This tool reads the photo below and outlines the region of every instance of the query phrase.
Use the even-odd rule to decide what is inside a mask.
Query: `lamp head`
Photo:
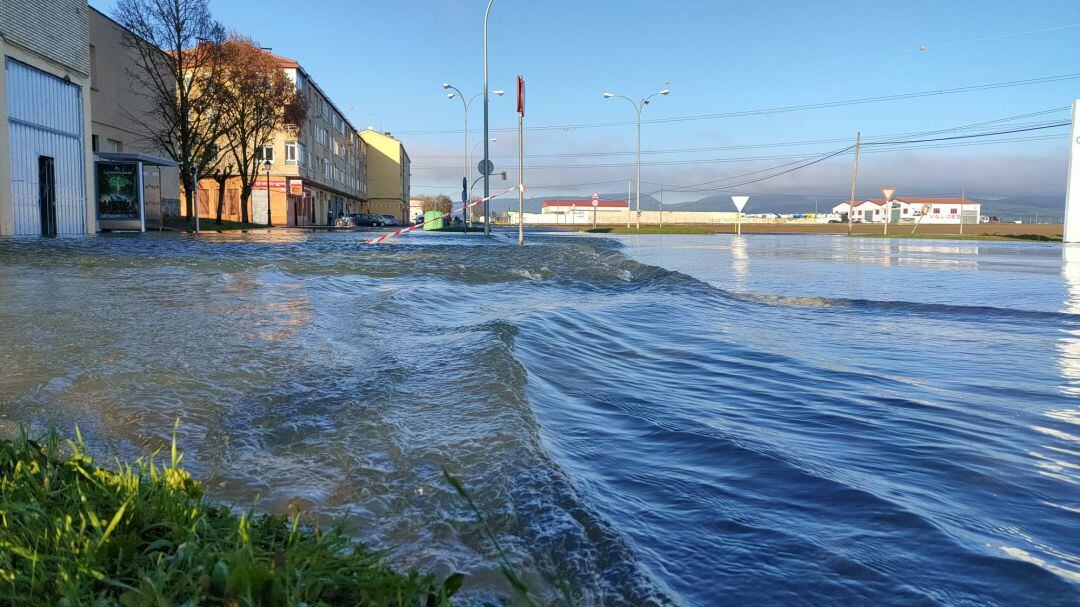
[[[452,92],[447,94],[447,98],[450,99],[456,98],[455,97],[456,95],[457,94]]]
[[[602,95],[605,99],[614,97],[615,95],[612,93],[608,92],[604,92]]]
[[[669,89],[664,89],[660,91],[661,96],[662,95],[667,95],[671,92],[670,91]]]
[[[498,89],[493,91],[491,91],[495,94],[500,96],[504,95],[505,91],[502,89]]]
[[[445,82],[443,83],[442,84],[442,88],[446,89],[450,88],[451,85],[449,83]]]

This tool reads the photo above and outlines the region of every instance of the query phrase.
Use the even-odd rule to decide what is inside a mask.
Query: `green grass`
[[[415,572],[399,573],[384,565],[378,552],[350,539],[341,529],[323,530],[302,524],[299,518],[237,512],[205,499],[201,485],[184,470],[174,441],[168,461],[158,464],[154,455],[128,464],[115,461],[115,471],[95,466],[80,437],[66,442],[53,432],[36,441],[23,437],[0,441],[0,605],[115,606],[334,606],[447,606],[464,579],[460,573],[441,581]]]
[[[1035,234],[967,234],[963,235],[957,234],[913,234],[909,232],[894,234],[868,233],[855,233],[849,234],[850,237],[869,238],[919,239],[977,240],[984,241],[1015,241],[1019,240],[1045,242],[1062,242],[1062,236],[1051,236]]]

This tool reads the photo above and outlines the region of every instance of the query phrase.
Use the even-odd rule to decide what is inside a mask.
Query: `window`
[[[321,144],[326,147],[330,147],[330,140],[328,131],[322,127],[316,127],[316,140]]]
[[[304,80],[302,75],[297,71],[295,77],[296,85],[296,89],[298,93],[303,93],[304,85]]]
[[[322,162],[322,172],[324,176],[328,179],[332,178],[331,170],[331,166],[329,160],[323,157]]]
[[[274,150],[273,146],[262,146],[256,150],[255,156],[257,161],[262,162],[267,160],[274,163]]]
[[[305,144],[301,143],[297,143],[297,165],[302,167],[306,165],[306,148]]]
[[[330,108],[329,104],[325,98],[320,98],[321,106],[321,112],[323,119],[330,123]]]
[[[99,140],[98,135],[94,134],[92,136],[92,151],[95,152],[99,151]]]
[[[941,211],[939,207],[934,207],[933,209],[933,213],[938,214],[940,214]]]
[[[285,141],[285,150],[286,154],[285,159],[285,164],[296,165],[297,163],[297,141]]]
[[[340,146],[339,142],[335,139],[333,142],[333,153],[336,155],[340,155]]]
[[[952,208],[950,212],[952,213],[950,214],[956,214],[958,213],[958,209],[956,208]]]
[[[107,147],[105,151],[119,153],[123,151],[123,146],[122,142],[117,140],[111,139],[107,139],[106,142]]]

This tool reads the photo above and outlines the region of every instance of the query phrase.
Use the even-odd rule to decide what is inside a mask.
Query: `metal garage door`
[[[47,216],[43,223],[41,209],[55,207],[55,229],[58,234],[86,234],[87,204],[83,135],[83,117],[81,91],[79,87],[22,63],[8,58],[6,64],[15,234],[41,234],[44,226],[54,225]],[[46,164],[51,165],[52,182],[40,179]]]

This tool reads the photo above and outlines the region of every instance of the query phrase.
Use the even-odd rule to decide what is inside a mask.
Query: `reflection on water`
[[[749,275],[750,259],[747,246],[748,242],[746,238],[740,235],[734,235],[731,240],[731,264],[732,274],[735,280],[735,284],[739,286],[740,291],[745,289],[747,279]]]
[[[1071,253],[1043,243],[912,244],[871,239],[766,235],[632,238],[530,237],[526,248],[503,236],[419,234],[385,246],[365,246],[362,234],[278,233],[155,235],[0,242],[0,428],[12,433],[17,422],[83,428],[103,454],[131,455],[162,447],[177,416],[187,460],[213,496],[278,512],[305,509],[346,518],[360,536],[388,550],[395,564],[468,573],[467,601],[507,594],[492,547],[474,515],[441,478],[444,465],[459,475],[477,498],[509,558],[545,602],[557,602],[564,581],[583,605],[1078,604],[1080,545],[1076,532],[1080,427],[1077,414],[1080,277]]]
[[[1064,379],[1063,390],[1067,395],[1080,396],[1080,321],[1073,328],[1064,330],[1064,336],[1058,341],[1057,348],[1060,355],[1058,361]],[[1074,245],[1063,245],[1062,250],[1063,263],[1062,268],[1062,275],[1066,289],[1066,296],[1062,308],[1063,312],[1080,316],[1080,246]]]

